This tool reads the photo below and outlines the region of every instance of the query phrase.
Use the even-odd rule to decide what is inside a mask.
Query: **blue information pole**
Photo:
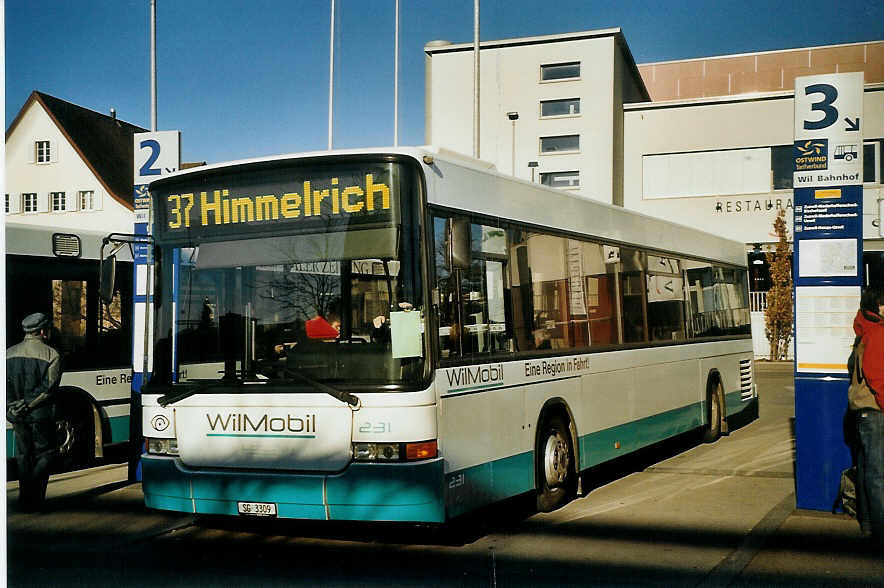
[[[861,129],[863,73],[845,73],[798,78],[795,83],[794,188],[794,255],[793,262],[795,313],[795,413],[797,504],[798,508],[831,511],[838,495],[841,471],[851,466],[851,455],[845,440],[845,421],[848,379],[846,363],[854,340],[852,322],[858,308],[862,281],[862,133]]]
[[[133,336],[133,372],[130,408],[130,442],[134,450],[129,459],[129,480],[141,480],[140,463],[141,447],[143,442],[141,416],[141,388],[146,381],[152,367],[151,352],[153,337],[153,324],[152,301],[154,279],[152,275],[152,249],[146,244],[135,244],[134,249]],[[149,182],[180,169],[180,131],[159,131],[134,134],[134,188],[135,218],[133,234],[146,236],[150,234],[150,194],[148,188]]]

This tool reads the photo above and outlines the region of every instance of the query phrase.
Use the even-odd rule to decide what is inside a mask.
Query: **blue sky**
[[[158,0],[158,129],[182,130],[182,159],[215,162],[247,157],[326,148],[327,134],[329,2],[325,0]],[[482,0],[481,33],[483,40],[621,27],[637,63],[883,39],[884,35],[884,3],[879,0],[782,2],[775,0],[642,2],[630,0]],[[5,4],[6,77],[5,90],[7,127],[34,88],[102,113],[114,107],[121,119],[145,127],[150,127],[149,46],[149,0],[8,0]],[[393,0],[337,0],[334,147],[389,145],[393,142]],[[400,145],[424,143],[424,44],[432,39],[472,42],[473,0],[400,0]]]

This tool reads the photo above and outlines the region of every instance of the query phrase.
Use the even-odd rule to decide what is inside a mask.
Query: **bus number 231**
[[[359,427],[359,433],[365,433],[380,434],[393,432],[390,422],[362,422]]]

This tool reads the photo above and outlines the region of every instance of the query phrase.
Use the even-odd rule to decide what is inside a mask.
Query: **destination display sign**
[[[846,285],[857,279],[862,257],[862,243],[860,238],[862,227],[862,186],[843,186],[815,188],[794,188],[795,210],[794,214],[795,248],[798,262],[797,285],[815,285],[821,280],[826,284]]]
[[[827,237],[855,237],[861,233],[862,193],[862,186],[853,185],[834,188],[795,188],[794,229],[796,233],[802,233],[801,238]]]
[[[268,172],[255,170],[237,174],[227,172],[217,177],[197,175],[194,179],[182,178],[180,183],[163,184],[152,194],[157,206],[154,232],[171,238],[177,235],[190,237],[258,232],[286,228],[312,228],[375,222],[390,223],[398,198],[398,185],[392,181],[394,164],[338,167],[330,169],[289,168],[287,174],[278,169]]]

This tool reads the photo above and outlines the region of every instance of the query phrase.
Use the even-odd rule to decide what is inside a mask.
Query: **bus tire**
[[[707,394],[707,405],[706,412],[707,422],[703,431],[703,442],[708,443],[714,442],[722,435],[722,416],[724,408],[723,401],[723,388],[720,379],[716,378],[708,387]]]
[[[93,412],[91,405],[84,401],[70,402],[60,410],[57,421],[59,445],[58,465],[60,471],[70,471],[87,468],[93,464],[95,457],[95,436]]]
[[[576,483],[574,452],[568,425],[560,415],[552,415],[544,420],[541,427],[536,454],[537,495],[536,506],[539,512],[550,512],[564,505],[573,497]]]

